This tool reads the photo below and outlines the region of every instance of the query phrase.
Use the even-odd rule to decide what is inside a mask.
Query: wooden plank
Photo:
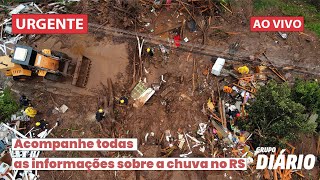
[[[212,121],[212,125],[221,133],[224,138],[228,137],[228,135],[221,126],[221,125],[218,124],[214,121]]]
[[[255,89],[253,90],[248,89],[237,84],[233,83],[233,85],[238,87],[249,92],[254,94],[255,93]]]
[[[274,73],[282,80],[285,82],[286,82],[286,81],[285,77],[280,74],[276,68],[269,67],[270,70]]]
[[[319,155],[320,153],[320,135],[318,136],[317,147],[317,155]]]
[[[225,102],[223,99],[221,102],[222,113],[221,116],[223,118],[221,118],[223,122],[225,129],[227,126],[226,117],[225,106]]]
[[[208,110],[212,115],[215,120],[217,120],[222,123],[222,119],[219,118],[213,111],[209,110]]]
[[[194,95],[195,89],[195,80],[196,76],[195,78],[196,68],[196,62],[194,58],[193,59],[193,64],[192,79],[192,95]]]
[[[304,178],[305,176],[301,173],[297,171],[295,173],[300,176]]]
[[[270,174],[268,169],[266,169],[268,168],[264,169],[264,176],[263,174],[264,179],[268,179],[267,180],[271,179]]]
[[[288,175],[292,173],[292,170],[290,169],[286,170],[284,170],[284,177],[286,178],[290,176]]]
[[[276,169],[275,170],[274,168],[273,173],[274,180],[278,180],[278,177]]]

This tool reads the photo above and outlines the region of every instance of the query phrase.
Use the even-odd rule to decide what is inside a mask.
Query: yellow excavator
[[[14,80],[19,81],[25,81],[34,77],[39,76],[43,77],[48,80],[55,81],[62,81],[72,76],[72,85],[80,87],[85,87],[89,76],[91,61],[83,56],[80,56],[75,64],[66,54],[56,51],[52,51],[49,49],[44,49],[40,52],[36,51],[36,50],[29,46],[21,45],[16,45],[13,52],[12,56],[4,56],[0,57],[0,70],[7,76],[12,76]]]

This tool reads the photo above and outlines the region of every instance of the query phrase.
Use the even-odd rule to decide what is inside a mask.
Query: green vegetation
[[[320,113],[320,83],[316,81],[306,81],[298,80],[295,85],[294,87],[293,98],[298,102],[304,105],[309,113]]]
[[[293,99],[297,102],[301,103],[302,104],[306,107],[306,113],[310,115],[314,113],[318,113],[316,114],[320,115],[320,83],[316,81],[306,81],[298,80],[295,85],[293,89]],[[319,132],[320,128],[320,118],[318,118],[317,121],[318,125],[317,129]]]
[[[254,0],[254,8],[257,12],[260,15],[265,14],[264,11],[276,10],[281,12],[285,15],[290,16],[303,16],[305,19],[305,28],[315,32],[320,38],[320,14],[319,9],[317,9],[316,5],[312,0],[307,1],[301,0],[292,1],[286,0]]]
[[[283,2],[279,0],[254,0],[254,9],[259,12],[263,11],[264,10],[268,10],[272,8],[277,8],[281,7],[281,6]]]
[[[291,141],[297,138],[300,133],[311,133],[315,132],[316,124],[314,123],[308,123],[308,116],[305,115],[306,109],[301,103],[294,101],[293,96],[292,89],[286,83],[282,84],[278,84],[272,81],[265,86],[260,88],[257,94],[256,93],[256,98],[250,107],[248,111],[249,116],[247,120],[242,120],[240,125],[240,129],[244,129],[250,132],[254,132],[255,136],[253,137],[254,145],[259,146],[283,146],[285,142]],[[305,86],[303,85],[299,84],[296,86]],[[307,95],[305,98],[309,98]]]
[[[2,94],[1,92],[0,95],[0,121],[4,121],[5,119],[10,117],[11,115],[12,114],[16,112],[19,108],[18,104],[16,103],[9,89],[5,89]]]

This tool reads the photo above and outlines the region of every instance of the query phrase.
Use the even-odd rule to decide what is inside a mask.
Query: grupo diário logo
[[[255,152],[255,155],[257,155],[257,162],[256,169],[278,169],[280,166],[280,169],[291,169],[296,170],[305,169],[309,170],[313,168],[314,168],[316,160],[316,156],[312,154],[306,154],[308,155],[299,154],[299,155],[284,153],[288,150],[282,149],[277,155],[276,152],[276,148],[274,147],[258,147]]]

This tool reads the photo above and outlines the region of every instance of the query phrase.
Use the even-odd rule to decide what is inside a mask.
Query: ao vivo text
[[[304,18],[302,17],[271,17],[267,16],[269,17],[251,17],[250,23],[250,27],[251,31],[265,31],[263,32],[272,31],[280,31],[287,32],[285,31],[292,32],[302,32],[304,29]]]
[[[85,14],[13,14],[12,17],[12,32],[15,34],[86,34],[88,31],[88,16]]]

